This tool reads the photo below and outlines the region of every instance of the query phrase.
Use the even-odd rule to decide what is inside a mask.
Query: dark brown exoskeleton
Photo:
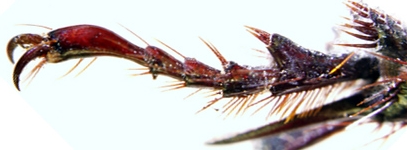
[[[307,111],[303,112],[294,116],[289,122],[283,121],[275,122],[237,135],[229,138],[212,141],[211,144],[218,144],[231,143],[250,139],[260,141],[259,149],[299,149],[310,145],[332,134],[342,130],[349,125],[356,124],[363,122],[396,122],[401,120],[401,125],[406,126],[407,95],[406,90],[406,76],[407,32],[405,26],[398,20],[377,10],[369,8],[367,5],[359,2],[347,1],[346,5],[350,8],[353,19],[345,18],[351,22],[343,25],[342,31],[359,39],[364,40],[371,43],[356,44],[339,43],[336,45],[363,49],[377,58],[361,59],[354,62],[350,59],[347,63],[361,63],[362,65],[355,68],[360,73],[360,77],[376,81],[363,87],[361,92],[349,97],[330,104],[324,105],[316,114],[303,116],[309,112]],[[258,34],[258,38],[268,45],[268,49],[275,49],[276,45],[267,33],[258,29],[254,29]],[[385,138],[397,131],[395,130],[384,137]],[[350,32],[352,29],[360,33]],[[348,69],[345,65],[341,69]],[[275,42],[279,44],[282,42]]]
[[[256,36],[268,45],[268,49],[277,63],[284,70],[281,72],[288,73],[282,75],[283,81],[287,80],[287,75],[296,75],[289,78],[294,79],[298,79],[293,81],[271,87],[271,94],[278,95],[297,94],[304,91],[313,92],[313,90],[326,86],[352,80],[363,79],[373,81],[377,79],[379,74],[378,69],[378,60],[374,57],[367,57],[355,59],[348,59],[342,66],[338,67],[349,55],[344,55],[337,57],[332,56],[318,52],[309,50],[299,46],[290,40],[280,35],[276,34],[271,35],[264,31],[252,28]],[[263,138],[264,142],[263,148],[272,149],[297,149],[305,146],[331,133],[342,129],[356,120],[361,118],[361,116],[355,116],[351,118],[344,118],[345,115],[357,113],[364,107],[356,105],[365,98],[359,94],[352,97],[326,105],[321,108],[314,109],[289,116],[283,120],[228,138],[212,141],[211,144],[223,144],[236,142],[250,139]],[[289,142],[288,138],[295,139],[295,143]],[[339,70],[332,70],[337,67]],[[308,99],[300,99],[303,100],[314,100]]]

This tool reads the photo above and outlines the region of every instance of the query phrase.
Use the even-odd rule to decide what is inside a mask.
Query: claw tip
[[[18,91],[21,91],[19,85],[19,75],[15,74],[14,75],[13,79],[14,83],[15,86]]]

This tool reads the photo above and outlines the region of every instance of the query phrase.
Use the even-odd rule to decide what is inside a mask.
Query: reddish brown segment
[[[149,64],[150,68],[150,73],[152,73],[154,79],[157,77],[158,73],[166,74],[166,75],[182,80],[182,79],[181,75],[185,73],[184,72],[183,63],[172,56],[166,52],[156,47],[152,46],[148,46],[145,50],[145,55],[144,59],[145,63]]]
[[[52,48],[52,50],[47,57],[48,62],[55,63],[66,60],[76,58],[88,56],[115,56],[129,59],[134,61],[144,66],[148,66],[147,65],[144,60],[145,50],[142,48],[135,45],[118,35],[111,31],[101,27],[89,25],[78,25],[59,29],[52,31],[48,34],[48,39]]]

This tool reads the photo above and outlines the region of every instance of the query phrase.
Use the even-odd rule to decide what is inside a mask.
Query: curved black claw
[[[8,42],[7,49],[7,55],[9,60],[14,64],[13,53],[16,47],[19,45],[25,48],[28,48],[25,46],[29,45],[28,47],[39,44],[43,41],[43,37],[39,35],[35,34],[21,34],[19,35],[14,37]]]
[[[24,68],[28,63],[36,58],[40,57],[44,57],[50,50],[51,48],[48,46],[44,45],[42,46],[38,46],[30,49],[17,61],[13,74],[13,80],[16,88],[20,91],[19,84],[20,79],[19,78],[21,73]],[[8,51],[9,53],[9,48]],[[11,52],[12,54],[12,51]]]

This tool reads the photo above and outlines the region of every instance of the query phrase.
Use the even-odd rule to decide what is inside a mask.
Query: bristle
[[[168,85],[160,86],[160,88],[168,88],[162,91],[162,92],[167,91],[177,90],[178,89],[185,88],[186,86],[185,82],[182,81],[178,81],[178,83]]]
[[[75,77],[79,76],[79,75],[85,71],[90,65],[96,61],[97,57],[94,57],[91,62],[90,62],[78,73]]]
[[[208,102],[208,104],[203,107],[203,108],[196,112],[196,114],[197,114],[203,111],[204,110],[205,110],[213,105],[222,99],[224,98],[215,98],[215,99]]]
[[[47,62],[46,59],[42,59],[30,72],[26,78],[23,80],[27,81],[28,79],[28,84],[26,85],[29,85],[38,73],[39,71],[42,67]]]
[[[400,92],[400,89],[396,89],[394,92],[390,93],[388,93],[389,95],[385,98],[381,99],[365,108],[356,113],[351,115],[352,116],[356,116],[361,114],[362,113],[372,109],[372,108],[376,108],[375,107],[390,101],[393,98]]]
[[[375,48],[379,45],[376,43],[371,43],[369,44],[336,44],[334,45],[343,46],[349,47],[362,48]]]
[[[221,63],[224,68],[226,68],[226,66],[228,63],[228,62],[225,58],[219,51],[215,46],[210,43],[206,41],[201,38],[199,39],[204,42],[205,45],[209,47],[211,51],[215,54]]]
[[[373,27],[374,25],[374,23],[372,22],[368,22],[356,19],[354,19],[350,21],[354,21],[353,22],[360,25],[364,27]]]
[[[42,25],[30,24],[16,24],[18,25],[29,26],[33,26],[42,28],[50,30],[53,30],[51,29],[53,28]]]
[[[85,59],[81,58],[80,58],[76,64],[69,70],[67,70],[69,71],[60,77],[61,78],[62,78],[66,76],[70,73],[77,67],[78,67],[80,63]]]
[[[168,48],[177,54],[185,59],[186,58],[188,58],[173,48],[161,41],[157,39],[155,40],[162,44],[166,47]]]
[[[151,74],[150,71],[145,71],[147,72],[144,72],[136,74],[131,74],[131,76],[136,76],[149,75]]]
[[[371,36],[369,36],[353,33],[345,30],[341,30],[344,32],[357,38],[368,41],[376,41],[378,38],[377,34],[375,37],[375,35]]]
[[[359,16],[366,18],[370,15],[366,12],[369,10],[365,7],[355,2],[350,2],[350,4],[346,4],[346,6],[350,8],[352,11],[353,12],[357,14]]]
[[[202,90],[202,88],[200,88],[195,91],[191,93],[184,98],[183,97],[184,100],[196,94]]]
[[[341,63],[336,66],[334,67],[336,68],[334,68],[328,73],[332,75],[333,74],[337,71],[342,67],[343,67],[344,64],[349,61],[352,56],[355,55],[355,52],[351,52]]]
[[[378,32],[375,28],[371,27],[361,26],[352,26],[352,28],[364,34],[369,35],[373,37],[376,37],[376,41],[379,37],[378,36]]]

